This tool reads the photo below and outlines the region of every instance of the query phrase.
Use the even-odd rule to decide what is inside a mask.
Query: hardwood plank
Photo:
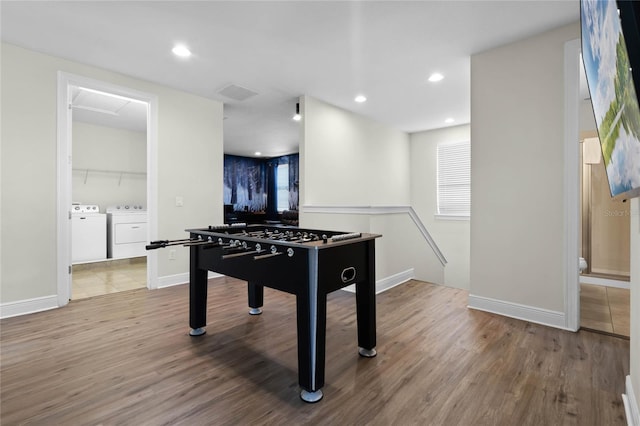
[[[516,425],[562,424],[575,425],[625,425],[621,396],[629,369],[629,341],[586,331],[574,333],[467,309],[467,292],[412,280],[378,296],[378,356],[368,360],[357,355],[354,294],[339,291],[328,295],[327,352],[325,398],[317,404],[307,404],[298,399],[295,297],[266,288],[264,314],[255,317],[247,314],[246,283],[227,278],[210,279],[207,334],[196,339],[188,335],[188,287],[180,286],[151,291],[141,289],[74,301],[64,308],[0,321],[0,401],[0,421],[3,425],[26,424],[180,425],[229,424]]]

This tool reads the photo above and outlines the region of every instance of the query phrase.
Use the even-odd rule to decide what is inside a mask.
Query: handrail
[[[437,244],[430,234],[417,214],[414,209],[410,206],[408,206],[409,210],[409,215],[412,219],[434,252],[434,253],[438,258],[443,266],[444,266],[448,263],[444,255],[439,248]]]
[[[435,241],[415,211],[411,206],[308,206],[302,206],[303,212],[308,213],[348,214],[365,214],[369,215],[396,214],[407,213],[418,229],[423,237],[427,242],[442,265],[444,266],[448,263],[445,257]]]

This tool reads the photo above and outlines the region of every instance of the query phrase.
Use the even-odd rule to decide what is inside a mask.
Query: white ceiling
[[[291,120],[298,96],[308,95],[408,132],[445,127],[444,119],[452,117],[457,125],[470,122],[470,55],[579,20],[579,2],[574,0],[556,1],[476,1],[144,1],[46,1],[0,2],[2,41],[30,49],[125,74],[224,102],[224,147],[226,153],[249,156],[258,150],[268,157],[297,151],[299,124]],[[242,102],[217,93],[231,83],[258,93]],[[194,54],[188,59],[177,58],[170,51],[175,43],[184,43]],[[436,70],[446,77],[435,85],[426,80]],[[358,93],[365,94],[369,100],[361,105],[352,101]]]

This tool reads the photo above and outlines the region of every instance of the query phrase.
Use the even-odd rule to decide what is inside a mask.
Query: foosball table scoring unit
[[[324,396],[321,389],[324,384],[327,294],[355,283],[358,351],[361,356],[373,358],[376,354],[375,263],[375,239],[382,236],[377,234],[352,233],[307,229],[286,226],[233,224],[186,230],[190,235],[189,239],[153,241],[146,248],[152,249],[181,244],[190,247],[190,335],[199,336],[205,334],[207,298],[207,274],[211,271],[247,281],[249,313],[256,316],[262,313],[264,286],[296,295],[298,355],[298,376],[302,399],[307,402],[317,402]]]

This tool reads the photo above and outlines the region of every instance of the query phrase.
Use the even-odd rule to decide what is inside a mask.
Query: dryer
[[[104,260],[107,256],[107,215],[99,212],[99,207],[96,205],[89,205],[75,204],[71,206],[72,240],[72,264]]]
[[[146,256],[147,232],[147,210],[141,205],[130,205],[126,204],[122,205],[111,206],[107,208],[107,239],[108,257],[114,259]]]

